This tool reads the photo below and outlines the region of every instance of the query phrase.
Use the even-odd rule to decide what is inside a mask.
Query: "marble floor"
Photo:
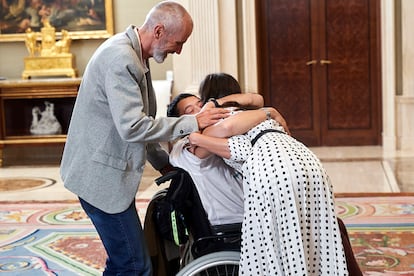
[[[331,178],[335,193],[339,194],[344,193],[377,193],[414,192],[414,152],[406,152],[384,153],[382,147],[378,146],[365,146],[361,147],[323,147],[311,148],[315,154],[319,157]],[[65,200],[76,200],[77,198],[71,193],[65,189],[59,175],[59,168],[58,164],[52,165],[29,165],[13,165],[5,166],[0,168],[0,178],[11,177],[42,177],[55,180],[55,183],[46,187],[24,190],[0,192],[0,201],[34,201]],[[145,170],[142,182],[137,197],[140,198],[151,198],[154,193],[162,187],[157,187],[153,180],[160,175],[149,164]]]

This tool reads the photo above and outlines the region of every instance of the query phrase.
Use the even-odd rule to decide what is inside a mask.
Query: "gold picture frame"
[[[112,0],[96,0],[92,1],[86,0],[73,1],[69,0],[10,0],[8,1],[0,1],[0,42],[9,41],[24,41],[26,37],[26,32],[29,28],[33,31],[38,32],[42,26],[42,18],[46,18],[55,29],[57,38],[61,37],[61,30],[65,30],[69,32],[71,39],[90,39],[107,38],[114,34]],[[6,8],[1,3],[11,3]],[[30,3],[37,4],[37,6],[31,6]],[[40,2],[42,6],[38,6]]]

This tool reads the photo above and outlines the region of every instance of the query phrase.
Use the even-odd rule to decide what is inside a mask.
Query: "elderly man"
[[[99,47],[91,58],[85,70],[73,112],[61,164],[61,174],[65,187],[77,195],[82,206],[92,221],[103,243],[108,256],[104,275],[151,275],[151,264],[144,241],[142,228],[135,206],[135,198],[147,158],[154,168],[163,172],[169,167],[168,155],[157,142],[169,141],[198,130],[217,122],[220,118],[227,117],[228,111],[219,108],[195,115],[178,118],[163,118],[155,119],[156,109],[156,101],[151,79],[148,59],[152,57],[157,62],[163,62],[168,54],[181,53],[184,44],[192,32],[193,24],[190,14],[179,4],[171,1],[163,1],[152,8],[141,27],[129,26],[126,31],[110,38]]]

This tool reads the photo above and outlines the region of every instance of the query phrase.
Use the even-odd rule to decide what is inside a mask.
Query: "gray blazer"
[[[129,26],[125,32],[117,34],[107,40],[99,47],[91,58],[85,70],[73,111],[61,163],[60,171],[65,187],[92,205],[108,213],[117,213],[126,210],[135,198],[147,158],[154,168],[159,170],[168,163],[168,154],[162,150],[158,142],[170,141],[199,129],[194,116],[186,116],[179,118],[163,118],[155,119],[156,109],[156,99],[152,85],[148,63],[142,59],[140,42],[134,26]]]

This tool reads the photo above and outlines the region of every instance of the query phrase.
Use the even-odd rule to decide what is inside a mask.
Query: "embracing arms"
[[[288,134],[290,133],[285,120],[277,110],[271,107],[267,108],[264,108],[239,112],[222,120],[215,124],[208,127],[203,130],[203,135],[199,133],[194,133],[190,135],[190,141],[189,150],[194,154],[200,158],[204,158],[213,153],[228,158],[230,154],[227,143],[227,139],[217,139],[220,138],[226,138],[231,136],[245,133],[253,127],[265,120],[271,118],[277,121],[281,124]],[[213,100],[208,102],[204,105],[203,109],[210,109],[228,102],[235,102],[240,106],[244,107],[248,106],[251,108],[259,108],[263,106],[263,98],[260,94],[250,93],[245,93],[243,94],[232,94],[222,98]]]
[[[230,154],[227,142],[228,137],[244,133],[263,121],[271,118],[276,120],[280,115],[276,109],[272,108],[264,108],[262,109],[243,111],[227,118],[205,129],[202,134],[200,133],[192,133],[189,137],[191,146],[190,150],[197,156],[200,158],[204,158],[213,153],[225,158],[229,158]]]
[[[264,106],[264,101],[263,97],[259,94],[255,93],[243,93],[241,94],[231,94],[227,96],[217,99],[215,99],[218,105],[222,106],[226,104],[227,103],[236,103],[240,106],[246,108],[253,109],[260,108]]]

